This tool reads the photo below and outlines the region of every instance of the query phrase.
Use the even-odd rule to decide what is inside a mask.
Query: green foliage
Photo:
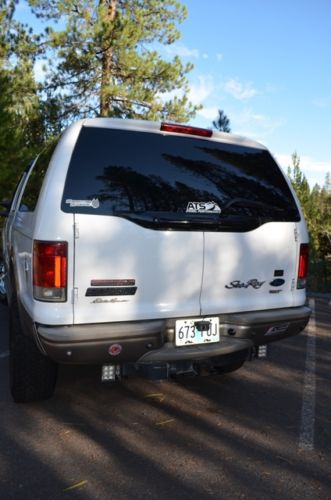
[[[288,167],[288,175],[299,199],[307,224],[310,237],[311,249],[313,259],[323,259],[331,255],[331,185],[330,172],[326,176],[324,186],[321,188],[317,183],[311,190],[306,178],[300,168],[300,159],[296,152],[292,156],[292,167]]]
[[[230,121],[226,114],[225,114],[223,110],[219,110],[218,113],[219,115],[217,119],[213,121],[213,126],[218,130],[222,132],[230,133],[231,131],[230,125]]]
[[[177,40],[180,35],[177,27],[186,17],[186,9],[176,0],[68,0],[30,0],[31,9],[47,26],[43,34],[34,33],[31,28],[15,20],[14,15],[18,0],[0,0],[0,199],[9,198],[23,168],[41,149],[42,145],[56,135],[74,118],[100,115],[105,116],[186,121],[199,109],[188,101],[188,84],[186,75],[192,68],[191,64],[183,65],[177,56],[170,61],[162,59],[156,49],[159,44],[169,45]],[[48,58],[48,73],[44,82],[36,83],[34,73],[34,65],[38,58]]]
[[[175,0],[87,0],[30,0],[30,4],[35,14],[51,23],[46,30],[45,46],[51,51],[51,61],[44,91],[47,96],[56,95],[61,107],[61,116],[66,120],[81,117],[101,115],[105,116],[186,121],[193,116],[198,108],[188,102],[188,84],[186,75],[192,68],[191,64],[183,65],[177,56],[171,61],[164,60],[154,48],[159,44],[170,45],[179,38],[180,34],[176,26],[186,18],[186,9]],[[61,29],[55,29],[54,22],[61,20]],[[178,92],[176,97],[166,97],[174,92]]]
[[[0,126],[0,199],[9,198],[25,163],[33,156],[43,140],[43,127],[40,113],[39,100],[36,83],[34,79],[33,68],[37,50],[35,41],[25,26],[13,20],[15,2],[3,0],[0,4]]]

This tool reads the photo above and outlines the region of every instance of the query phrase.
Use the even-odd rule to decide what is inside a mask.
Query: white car
[[[291,187],[270,153],[261,145],[241,137],[183,125],[142,121],[97,118],[82,120],[70,126],[58,141],[43,151],[23,174],[12,200],[3,234],[7,295],[10,312],[10,375],[12,396],[16,402],[24,402],[50,397],[54,391],[58,363],[101,364],[103,380],[119,378],[122,374],[139,373],[156,378],[166,377],[172,374],[206,370],[223,372],[238,368],[259,346],[299,333],[307,324],[311,312],[305,305],[305,288],[308,258],[308,237],[303,215]]]

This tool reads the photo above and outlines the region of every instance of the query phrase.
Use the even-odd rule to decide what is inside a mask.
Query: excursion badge
[[[217,203],[213,201],[206,202],[202,202],[192,201],[193,202],[188,202],[186,209],[186,213],[221,213],[221,209]]]

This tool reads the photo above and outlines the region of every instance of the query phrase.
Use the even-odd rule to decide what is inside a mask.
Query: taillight
[[[297,286],[298,290],[306,287],[306,281],[308,271],[309,255],[309,245],[307,244],[301,244],[300,246],[299,263],[298,267]]]
[[[160,130],[162,131],[178,133],[184,134],[193,135],[204,137],[211,137],[213,133],[213,131],[209,129],[207,129],[196,127],[185,125],[168,123],[162,122],[161,125]]]
[[[35,240],[33,248],[33,282],[34,298],[38,300],[61,302],[66,301],[67,295],[67,265],[68,247],[67,242],[59,242],[39,241]]]

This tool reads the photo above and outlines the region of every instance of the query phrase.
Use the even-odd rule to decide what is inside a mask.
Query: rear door
[[[201,298],[201,310],[203,315],[271,309],[276,308],[289,307],[293,305],[293,294],[296,274],[297,252],[297,244],[295,240],[295,223],[267,223],[254,230],[243,233],[205,233],[205,258],[203,284]]]
[[[74,213],[75,246],[74,251],[74,323],[130,321],[157,318],[198,316],[200,312],[200,301],[203,261],[203,232],[182,230],[185,220],[178,220],[176,203],[181,203],[185,182],[177,186],[177,179],[186,177],[165,157],[171,149],[177,151],[177,145],[169,146],[166,138],[159,134],[88,127],[84,127],[76,145],[68,172],[62,206],[63,211]],[[173,222],[178,227],[173,230]]]
[[[220,228],[219,232],[205,232],[205,241],[203,283],[201,297],[201,313],[205,315],[288,307],[292,306],[294,298],[293,292],[296,280],[298,247],[297,238],[300,216],[294,199],[281,171],[267,151],[250,148],[233,147],[231,151],[226,148],[215,153],[219,160],[220,175],[223,179],[220,189],[227,198],[228,202],[223,203]]]
[[[75,241],[75,275],[76,301],[74,305],[74,316],[77,323],[142,320],[178,316],[195,316],[200,314],[199,301],[202,277],[203,239],[201,233],[192,233],[154,230],[142,227],[135,223],[120,217],[76,214],[76,230],[79,234]]]

